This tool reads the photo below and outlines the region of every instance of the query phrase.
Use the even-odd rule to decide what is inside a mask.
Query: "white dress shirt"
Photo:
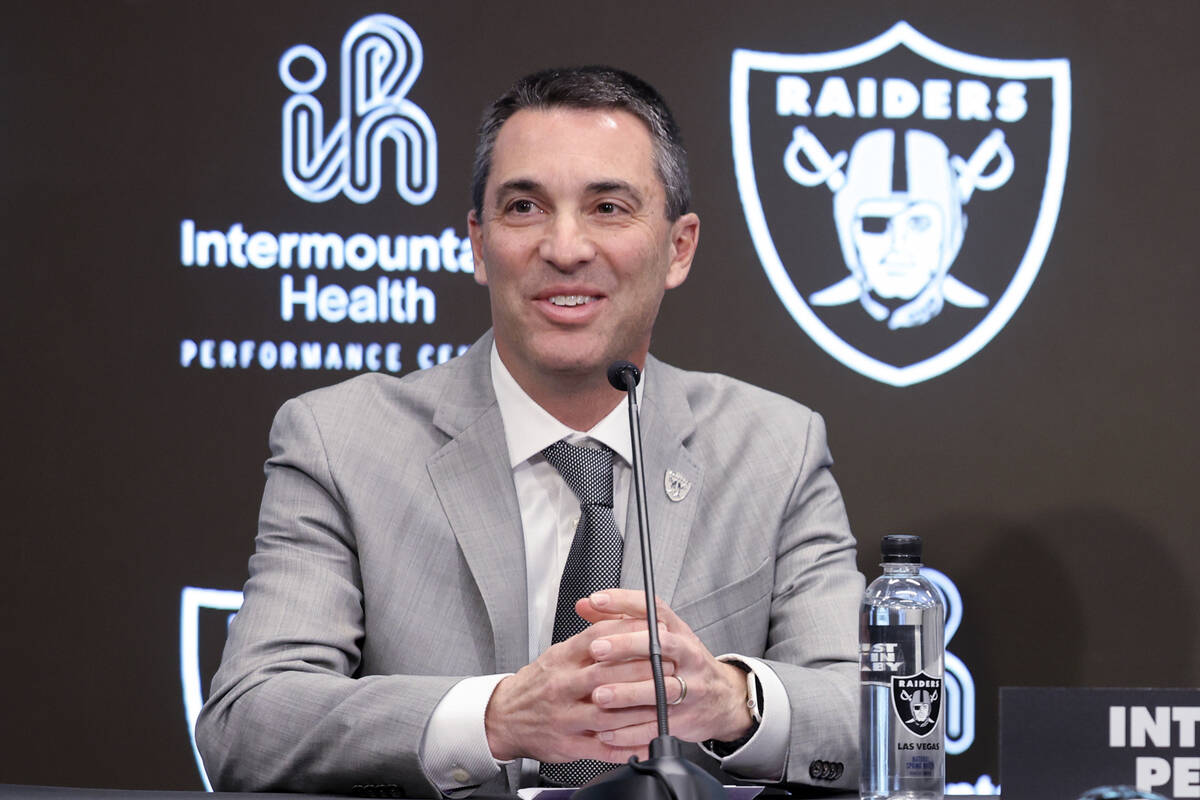
[[[614,451],[613,513],[619,530],[626,519],[630,491],[632,451],[626,404],[618,401],[613,410],[587,433],[573,430],[556,419],[529,397],[504,366],[493,343],[491,354],[492,381],[502,418],[524,534],[529,625],[528,634],[530,662],[550,646],[561,575],[572,543],[580,512],[579,500],[557,471],[540,452],[560,439],[579,446],[605,445]],[[464,794],[495,776],[505,764],[492,758],[484,727],[484,714],[493,689],[508,673],[467,678],[457,684],[443,697],[431,717],[421,745],[420,758],[425,773],[442,792],[453,796]],[[778,781],[785,772],[790,724],[790,707],[781,681],[769,667],[756,659],[727,654],[721,660],[737,660],[752,670],[763,688],[763,718],[757,733],[742,747],[721,761],[723,768],[749,778]],[[538,762],[524,758],[522,775],[535,779]],[[645,374],[637,389],[639,402],[645,385]]]

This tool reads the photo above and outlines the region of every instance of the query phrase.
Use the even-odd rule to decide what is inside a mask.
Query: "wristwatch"
[[[740,662],[730,662],[746,671],[747,695],[746,704],[753,721],[753,730],[757,730],[762,721],[761,707],[763,700],[763,693],[755,672]]]
[[[763,694],[761,686],[753,670],[743,662],[731,659],[724,662],[741,669],[746,674],[747,695],[746,704],[752,720],[751,726],[743,736],[733,741],[728,742],[712,739],[705,741],[704,746],[718,756],[722,758],[731,755],[746,744],[755,734],[759,728],[762,720]]]

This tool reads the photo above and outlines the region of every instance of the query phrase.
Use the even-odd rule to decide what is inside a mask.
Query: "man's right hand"
[[[599,686],[652,680],[649,657],[615,662],[596,662],[589,649],[595,638],[647,630],[644,619],[618,618],[599,621],[575,636],[554,645],[515,674],[502,680],[493,692],[485,713],[485,729],[493,757],[502,762],[523,756],[547,762],[566,762],[585,758],[622,763],[633,755],[648,758],[648,746],[615,747],[598,740],[595,732],[653,723],[656,717],[654,705],[606,710],[593,703],[593,693]],[[673,674],[673,664],[664,662],[664,674]]]

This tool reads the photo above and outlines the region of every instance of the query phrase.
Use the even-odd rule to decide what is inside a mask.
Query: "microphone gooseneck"
[[[610,384],[627,394],[632,448],[632,462],[647,613],[650,659],[655,689],[658,735],[650,744],[650,758],[643,762],[632,756],[628,763],[596,778],[575,792],[571,800],[725,800],[725,790],[717,780],[698,766],[682,757],[679,741],[668,733],[668,716],[656,612],[653,567],[651,555],[639,413],[635,389],[640,381],[641,371],[629,361],[616,361],[606,370]]]
[[[655,691],[656,713],[659,737],[669,736],[665,681],[662,670],[661,655],[655,600],[656,596],[647,511],[639,409],[635,390],[641,376],[640,370],[629,361],[617,360],[609,366],[607,373],[610,384],[627,394],[632,451],[632,462],[644,586],[645,590],[649,644],[649,654]]]

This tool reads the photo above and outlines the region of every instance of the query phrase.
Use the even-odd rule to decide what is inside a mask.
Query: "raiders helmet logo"
[[[941,678],[934,678],[923,672],[916,675],[905,677],[893,677],[891,682],[893,709],[897,719],[911,732],[918,737],[925,737],[935,730],[941,715],[943,692],[943,682]]]
[[[1067,60],[1020,61],[986,58],[948,49],[901,22],[877,38],[846,50],[812,55],[734,51],[731,80],[731,114],[735,167],[741,202],[759,259],[774,290],[799,326],[830,355],[863,375],[898,387],[936,377],[970,359],[1004,327],[1025,297],[1039,272],[1056,224],[1065,178],[1070,130],[1070,80]]]

